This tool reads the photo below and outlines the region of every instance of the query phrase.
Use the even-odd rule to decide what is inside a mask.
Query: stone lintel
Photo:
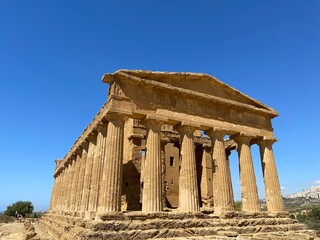
[[[185,127],[189,126],[194,128],[196,130],[202,127],[201,126],[198,122],[197,122],[190,120],[186,121],[182,121],[179,125],[179,127]]]

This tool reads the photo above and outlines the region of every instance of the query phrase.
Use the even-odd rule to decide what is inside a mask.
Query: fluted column
[[[108,116],[108,124],[106,142],[106,150],[103,169],[103,181],[102,185],[104,188],[101,193],[105,196],[103,204],[103,211],[108,212],[114,212],[121,211],[121,198],[123,166],[123,152],[124,122],[125,118],[121,115],[112,114]]]
[[[64,185],[65,173],[65,169],[64,167],[61,171],[60,176],[61,180],[59,193],[58,204],[58,210],[61,211],[62,209],[62,203],[64,198],[63,196],[65,184]]]
[[[281,192],[280,185],[273,152],[272,145],[276,140],[274,139],[270,139],[266,140],[259,140],[255,142],[259,145],[263,172],[265,189],[266,198],[267,210],[271,212],[275,212],[284,211],[283,201]]]
[[[142,212],[153,212],[162,211],[163,207],[162,202],[162,177],[161,172],[162,168],[161,161],[161,149],[160,145],[161,137],[161,122],[154,120],[145,120],[143,124],[145,125],[147,130],[146,145],[146,153],[144,175],[144,182],[142,204]]]
[[[62,209],[65,213],[67,210],[67,204],[69,192],[70,173],[71,168],[70,163],[67,163],[65,167],[66,168],[65,177],[65,181],[64,179],[65,184],[64,193],[63,204]]]
[[[81,148],[82,146],[81,153],[80,168],[79,177],[76,190],[76,203],[75,205],[76,211],[81,211],[82,209],[81,201],[82,197],[84,180],[85,170],[86,166],[87,154],[88,143],[87,142],[83,142]]]
[[[64,186],[63,201],[62,205],[62,209],[65,213],[67,210],[67,203],[69,194],[69,190],[70,174],[71,166],[68,162],[65,167],[65,173]]]
[[[182,125],[180,128],[180,134],[181,148],[180,152],[181,156],[181,164],[179,182],[179,210],[183,212],[191,212],[200,210],[199,203],[199,197],[197,181],[196,164],[195,152],[194,139],[194,133],[195,129],[191,126]]]
[[[75,206],[76,202],[77,190],[77,185],[79,180],[80,170],[80,159],[81,159],[79,155],[77,154],[76,153],[74,167],[74,171],[71,188],[70,197],[70,203],[69,207],[71,211],[75,211],[76,210]]]
[[[241,185],[242,201],[242,211],[249,212],[256,212],[260,211],[260,207],[257,188],[255,175],[250,146],[250,142],[252,138],[249,136],[238,134],[231,137],[236,141],[239,160],[239,172]]]
[[[76,161],[74,154],[72,157],[71,163],[69,165],[68,181],[67,194],[65,208],[66,210],[71,211],[71,207],[70,209],[71,204],[72,186],[74,181],[75,167],[75,159]]]
[[[85,169],[84,180],[82,196],[81,203],[82,208],[80,209],[83,211],[87,211],[88,209],[90,198],[90,193],[92,174],[92,170],[93,162],[95,147],[96,141],[95,143],[96,136],[92,135],[88,138],[89,144],[88,151]]]
[[[54,211],[58,210],[58,208],[59,194],[61,186],[60,181],[61,183],[61,177],[59,173],[58,173],[55,178],[55,191],[53,203],[53,210],[56,210]]]
[[[100,135],[101,133],[101,146],[100,144],[101,150],[101,155],[99,172],[100,176],[98,194],[98,204],[97,211],[99,212],[103,212],[104,210],[104,205],[106,196],[104,191],[105,189],[106,180],[105,177],[107,177],[103,175],[105,163],[106,155],[106,145],[107,127],[107,123],[102,123],[102,125],[98,131]]]
[[[54,182],[53,186],[52,191],[50,202],[50,206],[49,209],[50,211],[54,209],[54,202],[56,193],[56,189],[57,181],[56,177],[54,177]]]
[[[90,211],[97,211],[98,205],[98,199],[100,187],[101,172],[101,168],[103,159],[104,148],[103,150],[104,145],[103,140],[104,142],[104,137],[102,131],[105,131],[105,126],[99,125],[96,130],[97,130],[97,137],[96,146],[93,159],[92,179],[91,183],[90,196],[89,208],[87,209]]]
[[[212,155],[214,167],[213,180],[214,211],[218,214],[222,212],[229,211],[234,211],[234,203],[232,186],[231,177],[229,169],[230,167],[228,163],[224,146],[224,139],[225,133],[222,131],[216,131],[210,130],[205,132],[210,136],[212,143]]]

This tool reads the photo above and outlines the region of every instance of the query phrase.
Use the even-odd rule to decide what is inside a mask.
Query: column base
[[[234,208],[232,207],[214,207],[214,212],[215,214],[219,214],[227,212],[234,212]]]
[[[84,213],[84,219],[89,220],[87,219],[91,219],[94,220],[96,216],[97,211],[96,213],[96,211],[88,211]]]

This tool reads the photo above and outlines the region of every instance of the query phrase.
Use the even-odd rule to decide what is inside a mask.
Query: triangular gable
[[[118,76],[117,75],[125,74],[132,77],[145,80],[151,80],[157,82],[164,83],[176,87],[186,89],[197,92],[216,97],[241,103],[252,106],[256,108],[261,109],[268,112],[274,116],[278,116],[278,112],[266,105],[252,98],[232,87],[226,84],[214,77],[209,75],[200,73],[170,72],[142,71],[144,70],[119,70],[112,75]]]

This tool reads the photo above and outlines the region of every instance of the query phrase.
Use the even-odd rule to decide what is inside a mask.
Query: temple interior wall
[[[143,163],[145,151],[145,128],[140,122],[130,118],[126,122],[124,128],[124,148],[122,192],[122,204],[121,209],[124,211],[141,210],[142,203],[143,181]],[[162,128],[162,135],[172,140],[170,142],[166,143],[164,149],[165,171],[163,171],[163,185],[164,206],[170,208],[178,208],[179,204],[179,176],[180,152],[179,135],[174,131],[172,126],[164,124]],[[213,175],[211,148],[208,147],[208,139],[202,136],[200,131],[196,131],[195,134],[196,142],[195,151],[196,159],[197,181],[200,200],[200,207],[213,207]],[[204,149],[203,144],[207,144],[207,145]]]
[[[167,207],[176,208],[178,207],[179,203],[179,148],[175,146],[174,147],[174,143],[168,143],[165,147],[166,172],[165,181],[166,195],[166,199]]]

